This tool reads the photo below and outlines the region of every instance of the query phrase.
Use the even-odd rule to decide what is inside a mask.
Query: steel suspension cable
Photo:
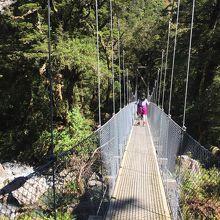
[[[99,28],[98,11],[98,0],[96,0],[96,42],[97,58],[97,67],[98,83],[98,114],[99,126],[101,126],[101,105],[100,88],[100,68],[99,51]]]
[[[155,82],[153,90],[153,98],[152,100],[155,104],[156,102],[156,92],[157,84],[157,80],[155,80]]]
[[[159,87],[158,89],[159,84],[159,80],[160,68],[158,68],[157,74],[156,87],[156,98],[155,103],[158,104],[157,100],[158,102],[158,91]]]
[[[126,69],[126,79],[127,77],[126,83],[127,91],[126,89],[127,95],[127,104],[129,104],[128,91],[129,87],[128,83],[129,85],[128,78],[128,69]]]
[[[124,107],[126,105],[126,101],[125,88],[125,61],[124,63],[125,56],[125,52],[123,49],[123,83],[124,91],[123,89],[124,97]]]
[[[172,96],[173,82],[174,69],[175,61],[176,50],[177,40],[178,29],[179,19],[179,12],[180,4],[180,0],[178,0],[177,13],[176,28],[175,32],[174,47],[173,55],[172,64],[171,76],[170,89],[169,101],[169,105],[168,114],[170,118],[171,115],[170,113],[171,109]]]
[[[138,72],[136,74],[136,78],[135,82],[136,80],[135,85],[136,83],[135,88],[135,100],[137,100],[137,96],[138,84]],[[138,71],[138,69],[136,70]]]
[[[130,104],[132,94],[131,83],[129,79],[129,89],[128,96],[129,98],[128,99]],[[132,101],[133,101],[133,100],[132,99]]]
[[[119,69],[118,67],[119,77],[119,82],[120,88],[119,95],[119,99],[120,105],[119,103],[120,110],[122,106],[122,99],[121,95],[122,97],[121,91],[122,87],[121,89],[121,58],[120,43],[120,22],[118,18],[118,57],[119,63],[118,65]]]
[[[150,78],[150,73],[148,71],[147,78],[147,98],[149,96],[150,92],[149,84]]]
[[[144,79],[140,74],[140,77],[146,88],[148,88],[148,84],[147,84]]]
[[[166,51],[166,59],[165,64],[164,79],[164,84],[163,91],[162,104],[162,108],[163,110],[164,102],[165,91],[166,83],[166,78],[167,70],[167,66],[169,51],[169,45],[170,35],[170,31],[171,21],[169,21],[168,32],[167,46]]]
[[[187,71],[186,83],[185,92],[184,108],[183,121],[183,128],[185,128],[185,124],[186,108],[187,97],[188,89],[188,82],[189,74],[190,66],[191,54],[192,40],[193,26],[194,16],[195,4],[195,0],[193,0],[192,14],[191,21],[190,37],[189,44],[188,56]]]
[[[111,25],[111,29],[110,33],[111,37],[111,50],[112,66],[112,86],[113,102],[113,114],[115,114],[115,92],[114,77],[114,52],[113,37],[113,15],[112,4],[112,0],[110,0],[110,9]]]
[[[162,50],[161,66],[160,78],[159,87],[159,93],[158,102],[158,106],[160,105],[161,93],[160,95],[161,91],[162,78],[163,70],[163,64],[164,54],[164,50]]]
[[[48,72],[50,80],[50,131],[51,135],[50,150],[50,155],[53,160],[54,156],[54,141],[53,124],[53,112],[54,114],[53,105],[53,82],[51,70],[51,19],[50,15],[51,13],[51,9],[50,0],[48,0]],[[56,220],[56,199],[55,180],[55,165],[53,162],[52,170],[53,192],[53,209],[54,219]]]
[[[159,108],[159,95],[160,81],[160,77],[161,71],[160,69],[158,82],[158,86],[157,90],[158,88],[157,95],[157,104]]]
[[[100,128],[102,124],[101,115],[101,98],[100,81],[100,65],[99,48],[99,19],[98,14],[99,16],[98,5],[98,0],[96,0],[96,31],[96,42],[97,58],[97,67],[98,83],[98,117],[99,123],[98,128]],[[100,133],[99,136],[99,146],[101,146],[101,142]],[[103,169],[102,165],[100,169],[101,175],[103,171]],[[102,161],[102,156],[100,153],[100,158]],[[102,185],[102,190],[103,188],[103,183]],[[98,210],[99,212],[99,209]]]

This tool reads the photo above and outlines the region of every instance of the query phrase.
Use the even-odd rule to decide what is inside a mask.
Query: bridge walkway
[[[138,220],[142,219],[149,220],[166,220],[171,219],[168,209],[168,206],[166,201],[164,189],[162,183],[156,158],[156,154],[152,139],[150,135],[149,125],[145,126],[133,126],[129,142],[125,152],[114,192],[111,201],[106,220]]]

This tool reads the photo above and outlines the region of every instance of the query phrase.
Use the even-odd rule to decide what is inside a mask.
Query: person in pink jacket
[[[149,102],[145,97],[145,96],[146,95],[142,94],[140,99],[138,99],[137,104],[137,113],[139,120],[137,124],[140,125],[141,123],[141,121],[143,121],[143,125],[145,125],[147,121],[148,108]]]

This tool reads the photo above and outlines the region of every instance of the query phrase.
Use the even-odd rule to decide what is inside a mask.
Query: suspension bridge
[[[217,159],[189,135],[155,104],[150,102],[147,126],[136,125],[136,104],[132,102],[123,108],[106,123],[91,135],[68,151],[62,153],[36,169],[35,171],[24,177],[18,177],[3,187],[0,192],[0,218],[19,219],[45,219],[48,214],[56,210],[54,219],[72,219],[75,215],[77,219],[180,219],[188,205],[189,216],[196,220],[197,211],[193,211],[196,200],[196,192],[204,168],[211,168]],[[218,217],[220,208],[219,198],[205,197],[200,200],[200,206],[207,209],[210,217]],[[75,149],[86,149],[91,152],[91,157],[79,167],[80,162],[76,158]],[[209,186],[217,173],[211,171],[206,180]],[[189,181],[191,189],[182,188],[185,181]],[[66,212],[73,217],[64,218]]]
[[[172,92],[172,81],[173,77],[180,1],[178,1],[177,19],[172,68],[168,115],[164,110],[164,96],[166,81],[167,62],[169,43],[169,33],[167,44],[165,67],[165,71],[163,75],[164,49],[162,53],[162,63],[155,82],[155,87],[148,98],[150,101],[148,118],[146,126],[136,126],[136,103],[130,101],[127,79],[127,89],[124,88],[124,108],[122,108],[122,95],[120,90],[120,111],[116,113],[114,92],[113,43],[112,48],[113,116],[109,121],[102,125],[101,119],[100,94],[99,47],[98,22],[98,6],[96,0],[97,50],[97,61],[99,105],[99,128],[88,137],[67,151],[56,155],[51,151],[51,157],[46,163],[24,176],[19,176],[4,185],[0,190],[0,219],[75,219],[138,219],[162,219],[220,219],[220,202],[219,197],[215,195],[212,187],[216,178],[219,174],[219,164],[218,159],[196,141],[185,130],[185,119],[189,70],[195,0],[193,5],[189,46],[189,54],[187,67],[186,88],[184,103],[183,125],[179,126],[170,116]],[[48,1],[49,63],[50,69],[50,1]],[[125,87],[124,50],[123,52],[123,73]],[[52,79],[50,83],[51,107],[52,105]],[[83,158],[84,150],[89,154],[88,158]],[[111,12],[111,32],[112,30],[112,6],[110,0]],[[53,116],[51,112],[51,128],[53,125]],[[206,180],[202,177],[206,171]],[[81,149],[80,154],[74,149]],[[203,192],[207,192],[206,196]]]

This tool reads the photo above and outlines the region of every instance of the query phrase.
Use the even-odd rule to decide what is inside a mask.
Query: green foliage
[[[80,108],[76,106],[73,110],[68,112],[67,118],[68,122],[68,126],[63,129],[63,130],[55,132],[55,147],[56,145],[55,152],[57,153],[65,151],[70,149],[76,144],[81,141],[92,133],[91,126],[91,121],[90,121],[84,117],[82,115],[80,112]],[[88,153],[85,147],[81,149],[76,149],[81,153]]]
[[[220,199],[220,171],[216,168],[212,168],[207,170],[204,168],[200,167],[200,171],[196,173],[193,173],[189,170],[184,170],[182,173],[182,182],[180,202],[181,202],[181,206],[184,215],[184,219],[188,219],[189,216],[193,216],[197,219],[217,219],[220,214],[218,209],[220,202],[219,197]]]
[[[13,10],[4,14],[0,14],[0,47],[1,51],[0,58],[1,75],[0,82],[0,119],[1,123],[0,128],[0,135],[1,139],[0,148],[0,156],[1,160],[7,160],[14,159],[37,163],[48,156],[48,150],[50,141],[49,77],[46,72],[47,66],[48,47],[47,42],[47,11],[46,4],[41,1],[28,2],[18,1],[13,6]],[[89,15],[92,10],[90,5],[85,2],[76,3],[75,5],[68,1],[53,2],[52,11],[52,65],[54,105],[54,123],[55,141],[59,146],[55,147],[57,152],[71,148],[76,142],[86,137],[91,131],[87,133],[87,129],[92,123],[87,121],[84,125],[82,117],[72,112],[73,106],[80,106],[82,115],[92,120],[96,111],[93,107],[97,102],[97,89],[96,56],[95,37],[85,37],[85,29],[82,31],[84,34],[77,34],[81,32],[80,27],[75,28],[78,38],[73,37],[73,29],[67,21],[69,18],[72,24],[76,24],[74,18],[78,19],[81,15],[81,9],[84,15]],[[103,94],[108,90],[108,78],[110,75],[105,61],[100,59],[100,69],[106,74],[102,76]],[[90,16],[81,20],[82,29],[85,25],[84,21],[88,18],[89,23],[95,23]],[[75,13],[69,13],[69,9],[73,9]],[[91,24],[90,31],[94,28]],[[64,13],[69,16],[63,17]],[[95,13],[91,12],[91,17]],[[17,92],[22,90],[22,94]],[[67,134],[70,130],[71,134]]]
[[[73,111],[68,111],[67,118],[66,117],[67,123],[67,124],[64,128],[63,126],[54,130],[54,140],[55,152],[56,154],[72,149],[76,144],[84,139],[90,135],[91,135],[92,131],[92,122],[84,117],[80,112],[80,107],[76,107],[71,110]],[[43,131],[38,139],[35,143],[33,143],[34,154],[37,158],[39,155],[43,158],[47,157],[48,152],[48,149],[50,145],[51,137],[51,133],[47,131]],[[82,148],[80,147],[75,150],[77,150],[79,154],[83,154],[87,155],[93,148],[89,150],[88,148]]]
[[[74,220],[77,218],[73,218],[75,217],[71,214],[67,212],[65,212],[57,211],[56,215],[57,213],[57,220]],[[52,214],[50,217],[45,219],[46,220],[53,220],[54,218],[54,217]]]
[[[19,7],[18,6],[19,11],[23,14],[28,12],[30,10],[39,10],[40,8],[40,7],[39,3],[28,3],[24,4]]]
[[[49,97],[49,77],[47,73],[48,61],[47,22],[47,2],[37,1],[17,1],[11,8],[0,15],[0,48],[2,52],[0,56],[1,77],[0,82],[0,118],[1,122],[0,129],[1,142],[0,147],[0,154],[1,160],[16,159],[30,161],[37,163],[47,157],[50,144],[50,120]],[[62,1],[51,1],[51,60],[53,84],[54,132],[55,149],[57,153],[70,148],[85,137],[91,133],[91,122],[84,121],[83,117],[88,119],[97,120],[98,109],[96,43],[95,2],[62,0]],[[132,53],[136,51],[137,55],[154,35],[151,28],[157,23],[158,15],[164,7],[160,0],[155,0],[150,2],[142,1],[136,5],[132,2],[117,1],[113,2],[114,14],[121,20],[121,39],[123,47],[127,50],[127,62],[138,61]],[[111,104],[112,100],[111,69],[111,42],[109,29],[110,25],[109,14],[109,1],[99,2],[99,25],[100,47],[101,99],[102,116],[106,117],[112,114]],[[115,18],[113,32],[115,47],[117,42],[118,32]],[[120,86],[116,76],[115,93],[118,101]],[[139,41],[149,35],[151,36],[141,44],[141,49],[134,49],[140,45]],[[89,150],[80,146],[79,153],[88,154]],[[96,146],[95,142],[89,144],[92,150]],[[80,106],[80,115],[79,110],[75,110],[75,106]],[[118,69],[116,61],[114,67]],[[132,31],[124,31],[128,29]]]
[[[32,219],[39,220],[52,220],[54,219],[54,215],[52,214],[48,215],[50,216],[48,218],[46,214],[42,214],[37,212],[33,212],[29,214],[20,215],[18,219],[21,220],[34,220]],[[73,215],[70,213],[66,212],[62,212],[58,210],[56,212],[56,219],[59,220],[73,220],[75,219]]]
[[[76,193],[77,193],[78,190],[79,192],[79,187],[77,181],[72,181],[68,183],[67,186],[67,190],[68,188],[71,192]]]

